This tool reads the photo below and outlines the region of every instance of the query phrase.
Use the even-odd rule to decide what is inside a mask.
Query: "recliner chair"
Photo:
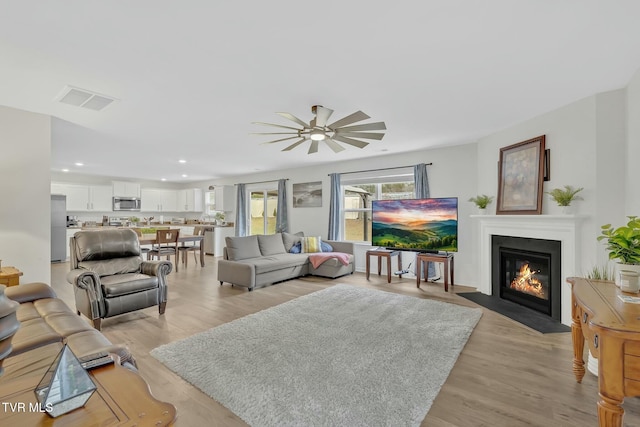
[[[77,314],[82,314],[91,319],[95,328],[101,331],[101,319],[107,318],[145,308],[158,305],[160,316],[164,313],[167,300],[167,288],[166,277],[173,269],[170,261],[143,261],[138,238],[132,229],[107,229],[105,230],[80,231],[70,238],[70,271],[67,276],[68,282],[74,285],[74,291]]]

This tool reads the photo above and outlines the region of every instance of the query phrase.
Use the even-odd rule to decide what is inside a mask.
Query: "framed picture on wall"
[[[321,180],[316,182],[301,183],[293,184],[293,208],[306,207],[322,207],[322,184]]]
[[[500,148],[498,197],[496,214],[541,214],[545,160],[545,136],[544,135],[509,146]]]

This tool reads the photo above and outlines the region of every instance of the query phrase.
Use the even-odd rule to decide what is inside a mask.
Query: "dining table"
[[[204,267],[205,266],[204,259],[204,250],[203,246],[204,242],[204,235],[181,235],[178,237],[178,241],[183,247],[188,242],[199,242],[200,249],[200,258],[201,266]],[[142,236],[139,236],[139,241],[140,245],[154,245],[156,242],[156,234],[142,234]]]

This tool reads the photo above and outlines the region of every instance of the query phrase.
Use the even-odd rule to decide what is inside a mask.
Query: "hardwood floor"
[[[541,334],[498,314],[483,308],[483,315],[422,424],[430,427],[471,426],[597,426],[597,378],[587,372],[582,384],[576,383],[572,370],[571,333]],[[431,298],[467,306],[480,307],[451,292],[445,294],[442,284],[425,284],[418,290],[413,279],[394,279],[388,284],[385,276],[372,275],[368,282],[362,272],[333,280],[309,277],[288,281],[249,292],[244,288],[220,286],[216,279],[216,259],[207,255],[205,268],[192,264],[169,276],[169,298],[166,313],[159,317],[157,307],[103,320],[103,332],[113,343],[127,343],[137,360],[140,372],[157,398],[174,404],[178,411],[177,426],[242,426],[247,425],[231,412],[167,369],[149,354],[154,347],[174,341],[338,283],[344,283],[424,298]],[[52,264],[52,285],[59,296],[75,308],[72,286],[65,281],[69,263]],[[624,403],[626,426],[640,425],[640,398],[627,398]],[[455,291],[472,291],[476,289],[457,285]],[[185,363],[189,363],[189,355],[185,353]]]

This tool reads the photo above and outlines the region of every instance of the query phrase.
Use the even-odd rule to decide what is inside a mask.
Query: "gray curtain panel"
[[[289,232],[288,221],[287,199],[286,184],[287,179],[280,179],[278,182],[278,198],[277,202],[276,223],[276,233],[281,232]]]
[[[418,199],[428,198],[430,197],[427,167],[426,163],[421,163],[414,166],[414,185],[415,197]],[[439,277],[434,264],[430,262],[427,264],[428,275],[422,272],[421,276],[430,279],[435,279]]]
[[[329,219],[328,240],[338,240],[340,237],[340,215],[342,202],[340,184],[340,174],[336,173],[332,173],[330,176],[330,206]]]
[[[237,184],[236,212],[235,223],[235,236],[244,236],[248,233],[247,224],[247,214],[246,193],[245,184]]]

